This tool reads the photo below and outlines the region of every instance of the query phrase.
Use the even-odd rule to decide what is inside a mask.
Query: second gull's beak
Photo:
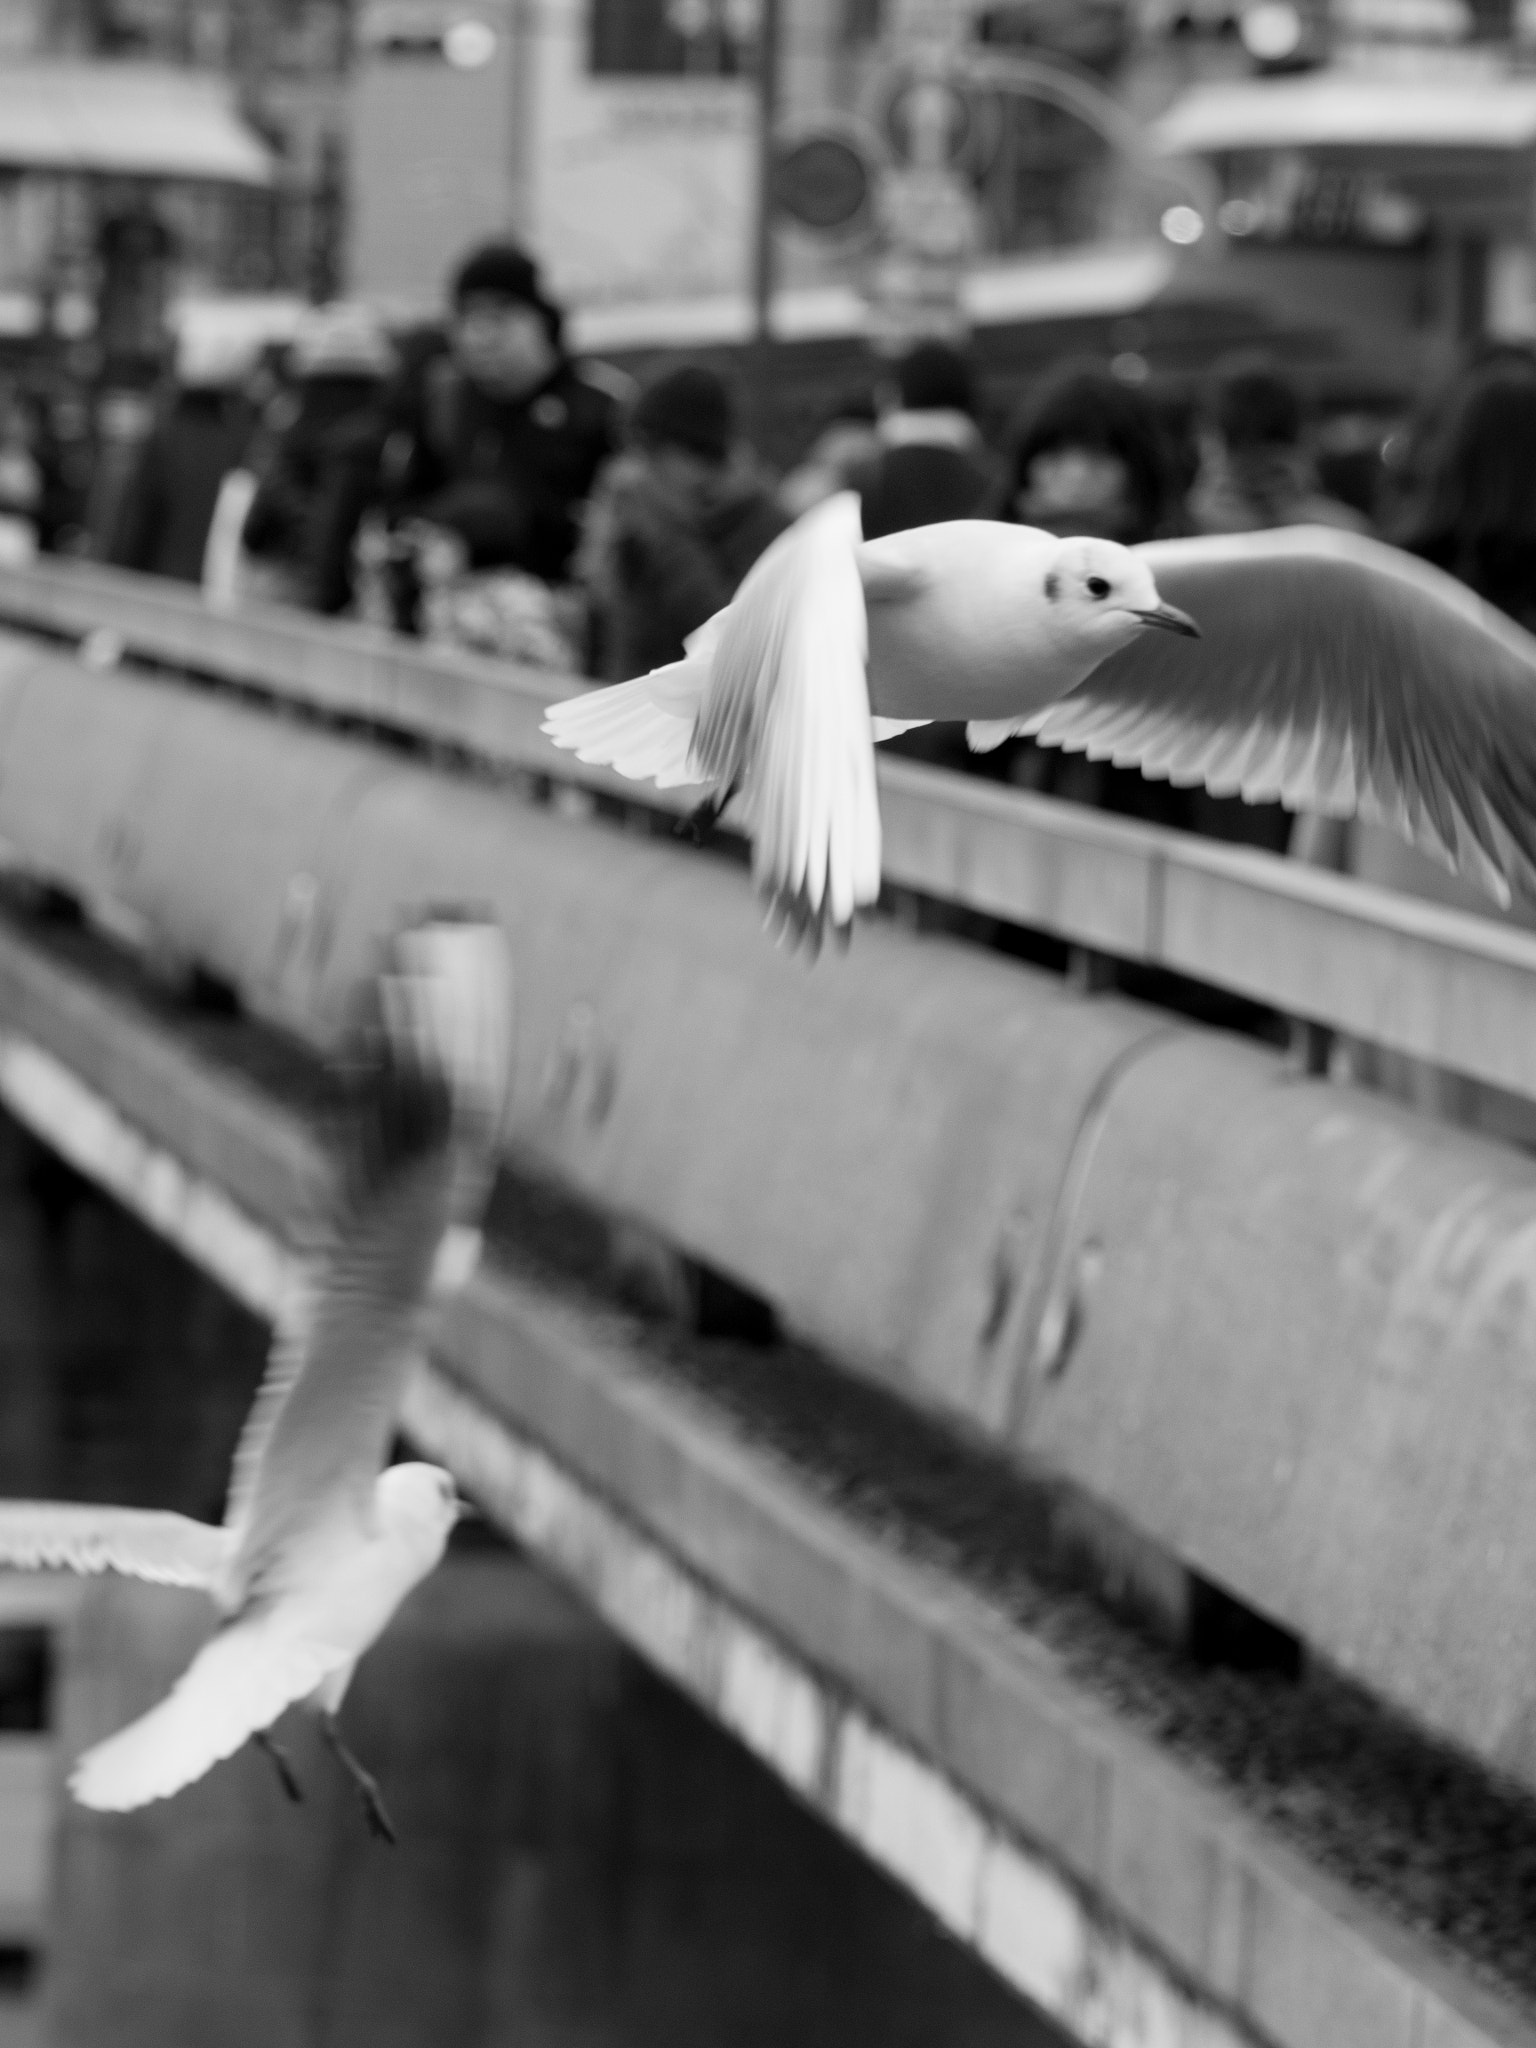
[[[1132,611],[1132,615],[1145,625],[1161,628],[1187,637],[1198,638],[1202,637],[1198,626],[1190,616],[1181,610],[1165,603],[1160,603],[1156,608]]]

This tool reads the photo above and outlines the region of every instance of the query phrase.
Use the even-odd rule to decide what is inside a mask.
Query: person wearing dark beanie
[[[1245,532],[1298,524],[1323,524],[1355,531],[1369,531],[1369,522],[1352,508],[1331,497],[1320,485],[1307,441],[1305,409],[1296,383],[1279,363],[1262,351],[1242,351],[1222,359],[1214,368],[1205,400],[1200,469],[1189,493],[1189,510],[1196,529],[1207,532]]]
[[[867,539],[932,523],[991,515],[999,508],[1001,476],[984,449],[975,419],[976,401],[971,368],[963,355],[947,343],[932,340],[915,344],[897,363],[885,388],[877,430],[879,450],[852,479],[861,496],[863,529]]]
[[[602,464],[618,445],[621,402],[629,381],[572,360],[565,349],[561,308],[545,293],[537,262],[517,244],[500,239],[471,250],[451,274],[447,342],[416,355],[339,468],[318,532],[320,609],[341,610],[350,598],[352,540],[369,509],[384,520],[404,561],[394,616],[402,630],[416,630],[416,586],[411,559],[449,560],[468,570],[516,568],[552,583],[565,579],[579,535],[580,511]]]
[[[684,364],[658,375],[643,389],[628,415],[628,450],[608,468],[593,499],[578,565],[594,619],[597,670],[612,679],[623,680],[682,657],[685,637],[728,602],[752,563],[788,521],[751,453],[740,440],[734,396],[724,380],[704,364]]]
[[[641,393],[630,414],[629,436],[636,445],[654,448],[669,446],[692,453],[711,463],[722,464],[729,454],[736,434],[734,407],[729,389],[720,377],[704,366],[686,364],[655,378]]]
[[[456,310],[475,297],[516,304],[526,304],[538,311],[554,341],[559,342],[563,316],[560,309],[544,295],[537,264],[521,247],[509,242],[492,242],[476,248],[460,263],[451,283],[451,299]]]

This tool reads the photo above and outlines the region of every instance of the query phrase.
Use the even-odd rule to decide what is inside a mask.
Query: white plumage
[[[863,544],[857,496],[845,491],[816,506],[765,551],[732,600],[688,641],[684,662],[548,707],[544,731],[582,759],[658,785],[707,784],[720,805],[739,795],[753,843],[753,877],[768,906],[769,925],[816,949],[827,926],[846,935],[856,911],[879,896],[881,842],[873,746],[933,716],[931,686],[909,689],[908,669],[938,661],[951,678],[978,674],[978,648],[1004,649],[1012,681],[1018,645],[1030,646],[1053,694],[1076,680],[1085,656],[1050,630],[1033,630],[1018,574],[1021,548],[1035,566],[1027,584],[1042,609],[1045,571],[1064,546],[1052,537],[988,522],[962,522]],[[906,646],[887,646],[889,613],[906,621]],[[1135,581],[1149,611],[1159,604],[1149,575]],[[1119,639],[1090,633],[1095,662]],[[1013,720],[1000,722],[997,739],[1018,728]],[[980,597],[969,587],[983,571]]]
[[[634,779],[707,784],[715,807],[740,796],[771,921],[813,945],[879,893],[879,822],[869,757],[874,743],[929,719],[965,720],[970,747],[984,752],[1019,734],[1224,794],[1382,820],[1508,901],[1512,885],[1536,892],[1536,640],[1441,573],[1381,544],[1329,528],[1158,542],[1134,549],[989,521],[946,522],[861,543],[856,498],[842,493],[807,514],[768,548],[728,606],[694,636],[683,663],[548,707],[544,729],[558,745]]]
[[[214,1591],[226,1570],[232,1549],[228,1531],[169,1512],[45,1502],[0,1501],[0,1562],[22,1569],[67,1569],[86,1576],[112,1570],[161,1584]]]
[[[160,1512],[23,1502],[0,1504],[0,1564],[121,1572],[207,1591],[225,1618],[164,1701],[81,1757],[70,1780],[75,1796],[88,1807],[121,1811],[176,1792],[257,1734],[268,1743],[289,1788],[296,1790],[289,1766],[264,1733],[290,1703],[312,1702],[337,1753],[356,1778],[375,1828],[390,1832],[375,1786],[341,1741],[332,1721],[355,1666],[407,1592],[437,1564],[461,1507],[450,1474],[426,1464],[384,1466],[407,1371],[421,1352],[444,1291],[466,1280],[479,1240],[473,1225],[488,1187],[511,1061],[511,983],[502,935],[483,924],[436,921],[398,937],[378,989],[381,1020],[362,1068],[349,1197],[328,1254],[273,1347],[271,1362],[238,1447],[223,1528]]]

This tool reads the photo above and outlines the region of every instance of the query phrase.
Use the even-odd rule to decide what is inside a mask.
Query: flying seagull
[[[881,841],[872,745],[916,724],[964,719],[973,751],[1021,734],[1221,794],[1385,821],[1507,902],[1512,886],[1536,891],[1536,640],[1442,573],[1387,546],[1320,527],[1152,543],[1136,548],[987,521],[947,522],[862,542],[857,496],[841,492],[806,515],[770,545],[727,606],[688,640],[685,659],[637,679],[550,705],[543,730],[582,759],[661,786],[708,785],[697,816],[710,822],[739,794],[753,839],[753,875],[778,934],[817,949],[827,926],[845,938],[855,911],[878,897]]]
[[[424,1348],[435,1312],[472,1266],[511,1064],[511,978],[502,935],[490,924],[436,920],[396,936],[377,991],[380,1014],[350,1075],[358,1105],[347,1193],[332,1241],[279,1334],[235,1457],[225,1522],[218,1527],[166,1512],[27,1501],[0,1503],[0,1564],[92,1572],[110,1570],[209,1593],[222,1621],[165,1700],[79,1758],[69,1784],[87,1807],[122,1811],[177,1792],[254,1737],[269,1753],[291,1797],[301,1794],[290,1764],[267,1731],[289,1704],[302,1701],[318,1712],[325,1737],[356,1783],[373,1831],[394,1840],[375,1782],[343,1742],[335,1719],[358,1659],[384,1629],[405,1594],[437,1565],[462,1506],[449,1473],[426,1463],[385,1464],[408,1369]]]

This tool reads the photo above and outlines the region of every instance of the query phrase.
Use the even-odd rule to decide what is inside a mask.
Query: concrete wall
[[[215,1520],[222,1512],[230,1455],[265,1360],[268,1339],[263,1327],[164,1244],[38,1145],[7,1117],[0,1116],[0,1382],[5,1394],[0,1433],[0,1494],[160,1505]]]
[[[414,1598],[360,1672],[342,1717],[357,1748],[378,1775],[402,1837],[393,1851],[368,1837],[354,1799],[312,1726],[291,1715],[281,1728],[309,1797],[290,1805],[262,1756],[248,1749],[173,1801],[121,1818],[69,1810],[63,1823],[54,1942],[44,2006],[52,2042],[74,2048],[566,2048],[838,2048],[861,2041],[915,2048],[942,2038],[977,2048],[1043,2048],[1058,2038],[686,1702],[632,1659],[550,1583],[506,1553],[455,1556]],[[64,1751],[143,1706],[173,1677],[204,1626],[198,1602],[115,1583],[91,1591],[64,1664]]]

